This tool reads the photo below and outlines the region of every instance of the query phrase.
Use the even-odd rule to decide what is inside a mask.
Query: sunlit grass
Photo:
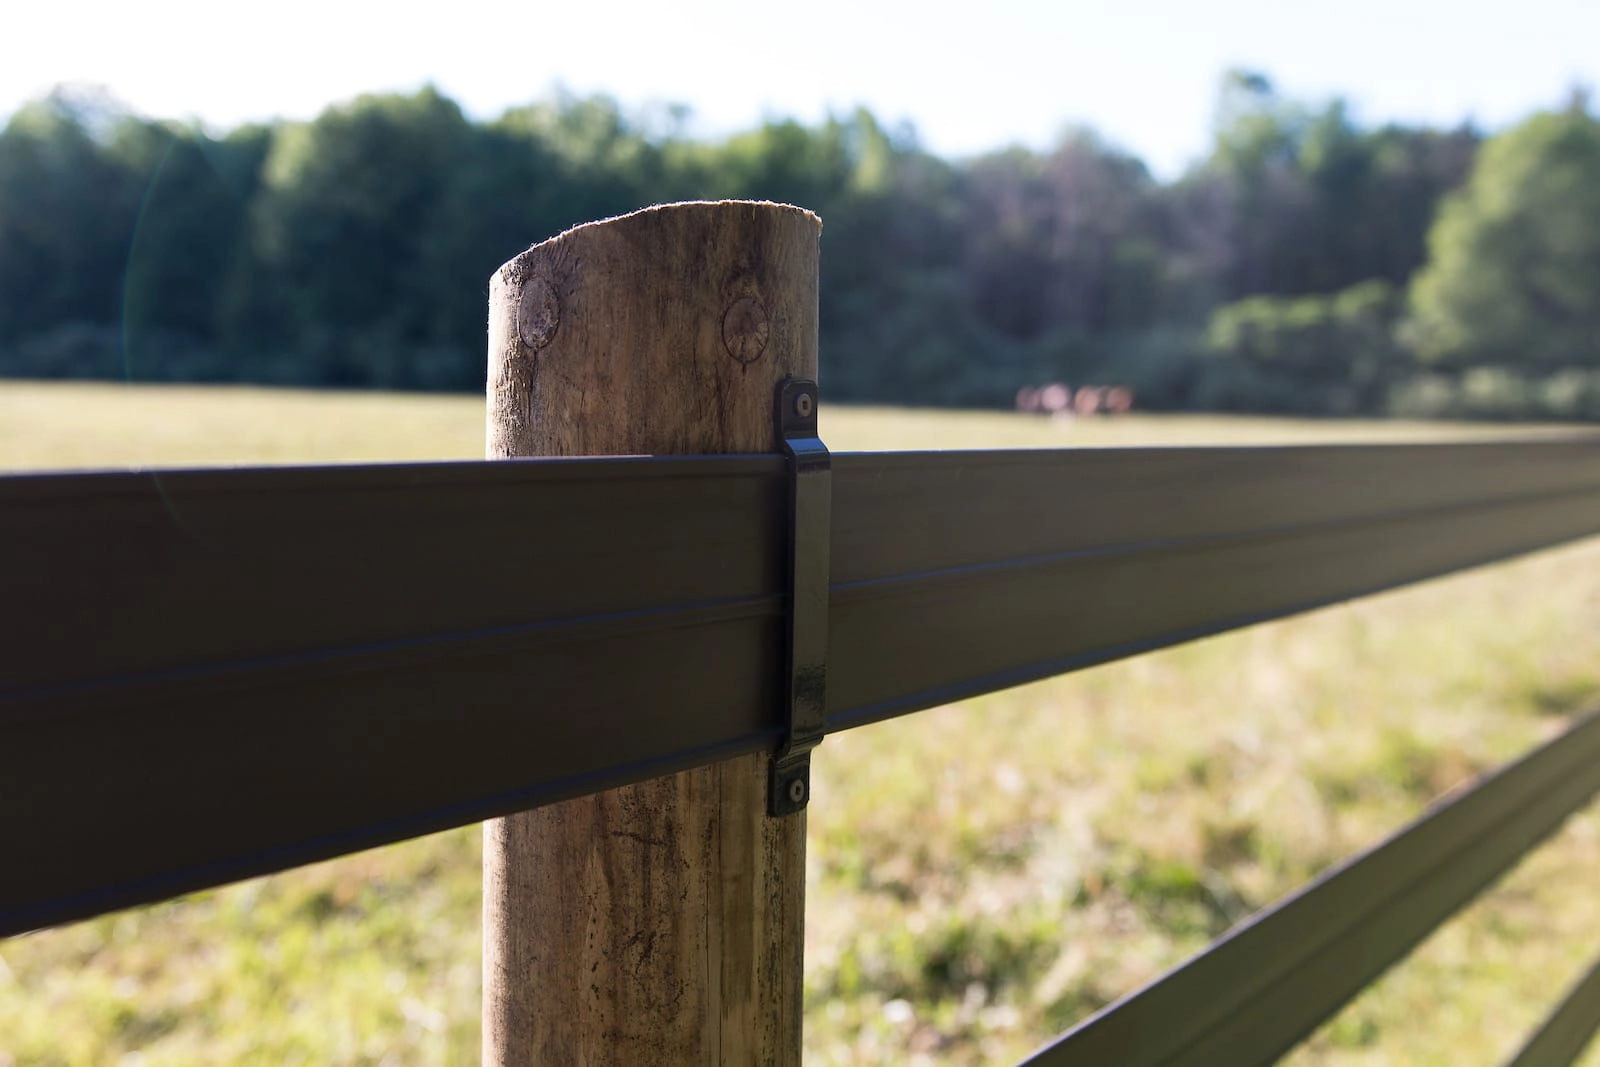
[[[829,738],[817,754],[808,870],[807,1063],[1005,1063],[1205,944],[1232,923],[1419,813],[1431,798],[1535,744],[1600,695],[1600,544],[1592,542]],[[479,835],[469,828],[0,944],[0,1064],[468,1064],[478,1059]],[[1315,1036],[1295,1063],[1499,1063],[1600,949],[1600,822],[1588,812]],[[481,454],[483,406],[478,398],[0,384],[0,468],[476,457]],[[825,414],[824,437],[837,449],[1430,438],[1462,432],[1447,426],[1185,418],[1054,422],[1013,416],[834,408]]]
[[[480,397],[194,386],[151,387],[93,383],[0,382],[0,470],[106,467],[475,459],[483,457],[485,406]],[[1499,427],[1481,424],[1314,420],[1180,415],[1068,420],[984,413],[824,405],[822,419],[823,436],[835,450],[1092,447],[1158,444],[1424,440],[1563,432],[1561,427]]]

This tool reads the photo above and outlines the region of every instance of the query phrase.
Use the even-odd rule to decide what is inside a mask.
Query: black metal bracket
[[[770,764],[768,809],[771,816],[784,816],[804,810],[810,798],[810,752],[824,737],[828,640],[831,522],[831,457],[818,432],[818,383],[808,379],[788,379],[777,390],[775,421],[782,449],[787,457],[790,487],[786,565],[787,604],[784,704],[786,719],[785,737]]]

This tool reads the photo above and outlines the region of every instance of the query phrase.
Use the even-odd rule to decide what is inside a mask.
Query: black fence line
[[[1600,716],[1593,716],[1465,791],[1375,847],[1349,859],[1244,924],[1191,960],[1094,1016],[1027,1061],[1027,1067],[1073,1067],[1113,1063],[1126,1066],[1270,1063],[1299,1042],[1590,800],[1600,787]]]
[[[783,467],[774,455],[38,475],[0,479],[0,749],[8,757],[0,785],[0,936],[101,913],[774,746],[781,732]],[[832,732],[1600,533],[1600,449],[1586,436],[1507,443],[840,455],[835,457],[827,727]],[[1588,799],[1600,784],[1600,726],[1593,718],[1367,854],[1291,897],[1191,962],[1038,1054],[1038,1064],[1266,1062],[1291,1046]],[[1529,1045],[1535,1063],[1587,1036],[1597,981],[1591,974]]]
[[[752,455],[39,476],[0,479],[0,750],[0,847],[11,869],[0,885],[0,934],[17,933],[518,810],[776,744],[782,634],[782,459]],[[1584,439],[1495,444],[839,455],[835,457],[828,730],[835,731],[1600,532],[1600,449]]]
[[[1576,1060],[1592,1039],[1600,1023],[1600,962],[1596,963],[1569,989],[1559,1005],[1529,1039],[1507,1063],[1507,1067],[1561,1067]]]

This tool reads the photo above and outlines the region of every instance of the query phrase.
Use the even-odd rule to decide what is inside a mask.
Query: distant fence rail
[[[30,475],[0,478],[0,678],[0,744],[9,755],[0,788],[0,933],[12,935],[774,746],[779,734],[783,461],[763,455]],[[1600,447],[1582,438],[1482,444],[851,454],[834,456],[829,733],[1600,532]],[[1220,943],[1211,951],[1039,1055],[1037,1063],[1254,1062],[1292,1045],[1600,787],[1600,723],[1591,720]],[[530,693],[525,706],[500,699],[509,688]],[[503,742],[487,751],[478,740],[490,728]]]

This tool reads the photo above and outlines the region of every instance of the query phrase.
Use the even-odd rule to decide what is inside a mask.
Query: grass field
[[[1230,925],[1419,813],[1433,798],[1547,737],[1600,697],[1600,543],[1595,541],[832,737],[817,754],[808,864],[807,1064],[1005,1063],[1205,944]],[[480,846],[474,827],[0,943],[0,1065],[463,1064],[477,1062]],[[1600,818],[1587,811],[1290,1057],[1297,1064],[1491,1064],[1500,1062],[1600,948]],[[474,457],[482,453],[482,402],[465,398],[0,383],[0,470],[95,466]],[[835,449],[1412,439],[1504,432],[1478,427],[1145,417],[1061,424],[1025,417],[835,408],[824,413],[823,435]]]

